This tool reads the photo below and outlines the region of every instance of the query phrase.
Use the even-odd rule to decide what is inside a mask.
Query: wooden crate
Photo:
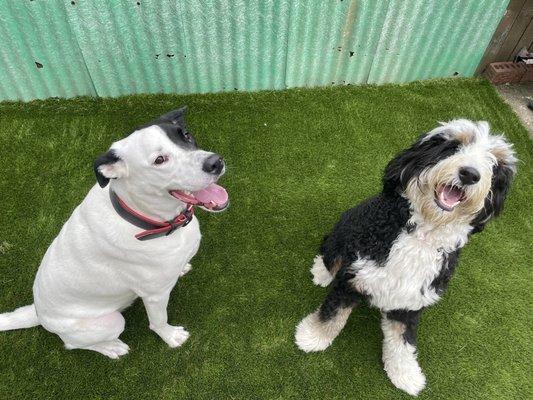
[[[485,73],[487,77],[493,84],[514,83],[520,82],[524,75],[526,71],[525,64],[520,63],[508,62],[497,62],[489,64]]]

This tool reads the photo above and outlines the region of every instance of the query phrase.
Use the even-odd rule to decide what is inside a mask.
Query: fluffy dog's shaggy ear
[[[408,182],[415,176],[417,176],[425,169],[432,166],[456,152],[460,142],[453,140],[449,140],[440,135],[429,137],[423,136],[409,148],[403,151],[390,161],[385,170],[383,181],[383,191],[386,193],[402,192],[406,187]]]
[[[517,160],[512,149],[512,146],[506,142],[501,137],[496,139],[496,143],[492,150],[492,154],[496,157],[497,163],[493,168],[492,173],[493,173],[490,193],[485,200],[484,207],[478,214],[472,223],[473,229],[472,234],[482,231],[488,221],[492,218],[497,216],[503,211],[504,203],[510,188],[513,179],[516,172],[516,166]]]
[[[169,112],[165,114],[158,118],[158,120],[171,122],[173,124],[177,124],[183,121],[184,116],[188,109],[187,105],[180,108]]]
[[[122,177],[126,175],[126,169],[124,161],[118,157],[114,150],[112,149],[107,152],[99,156],[95,161],[93,165],[97,181],[99,185],[103,188],[108,184],[110,179],[114,179]]]

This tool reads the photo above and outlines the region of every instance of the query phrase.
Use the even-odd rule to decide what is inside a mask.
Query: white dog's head
[[[198,204],[211,211],[220,211],[228,205],[228,196],[224,189],[214,183],[225,173],[225,163],[220,155],[199,149],[195,140],[187,127],[184,118],[186,107],[176,110],[172,111],[137,129],[127,137],[112,144],[109,151],[97,158],[94,164],[94,168],[97,180],[101,187],[105,187],[111,179],[116,179],[122,187],[129,188],[131,192],[162,198],[171,196],[186,203]]]
[[[516,160],[512,146],[501,136],[491,135],[488,122],[483,121],[477,122],[461,119],[445,123],[424,135],[408,149],[396,156],[389,164],[386,170],[384,180],[384,192],[399,192],[410,201],[411,207],[425,219],[437,223],[446,223],[454,221],[471,223],[475,231],[480,231],[488,220],[502,211],[505,198],[516,170]]]

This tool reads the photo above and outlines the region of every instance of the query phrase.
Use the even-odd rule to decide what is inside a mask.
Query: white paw
[[[295,336],[295,342],[298,347],[305,352],[309,352],[322,351],[331,345],[336,335],[332,337],[328,335],[328,331],[324,329],[321,322],[318,317],[318,312],[314,312],[303,319],[297,326]]]
[[[112,359],[117,359],[122,356],[128,353],[130,349],[128,345],[117,338],[116,340],[106,342],[102,342],[85,348],[87,349],[95,351],[100,353]]]
[[[421,390],[426,386],[426,379],[421,369],[416,361],[411,362],[411,360],[402,364],[394,362],[388,363],[385,364],[385,370],[389,378],[394,385],[395,386],[413,396],[417,396]]]
[[[191,271],[192,267],[193,266],[189,263],[187,263],[182,270],[179,276],[179,277],[183,277],[186,274]]]
[[[176,326],[169,325],[158,329],[154,329],[155,332],[172,348],[178,347],[182,345],[189,337],[189,333],[181,326]]]
[[[320,286],[325,287],[329,285],[332,282],[333,278],[332,274],[328,271],[323,261],[323,256],[317,255],[314,260],[313,265],[310,270],[313,276],[313,283]]]

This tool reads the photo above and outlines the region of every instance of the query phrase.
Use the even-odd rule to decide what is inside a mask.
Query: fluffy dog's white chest
[[[352,281],[358,291],[367,295],[371,304],[385,311],[397,309],[417,310],[430,305],[438,301],[440,297],[431,285],[441,270],[443,263],[444,253],[453,251],[466,243],[469,226],[456,227],[445,226],[440,228],[429,230],[420,228],[411,233],[403,231],[392,245],[388,258],[384,263],[380,264],[373,260],[363,258],[356,261],[352,266],[355,276]]]

